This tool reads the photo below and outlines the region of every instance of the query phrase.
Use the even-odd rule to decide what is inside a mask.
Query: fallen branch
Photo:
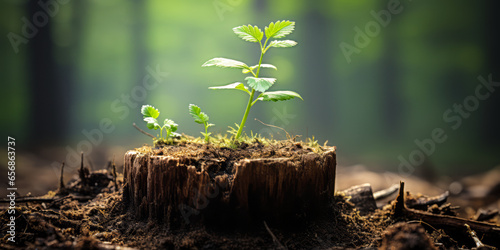
[[[487,210],[480,208],[477,212],[475,216],[474,215],[474,220],[479,221],[485,221],[491,219],[500,213],[499,212],[499,211],[495,209],[491,210]]]
[[[407,218],[413,220],[420,220],[439,228],[451,228],[456,230],[458,228],[462,228],[465,224],[469,225],[471,229],[486,236],[491,238],[496,239],[500,238],[500,227],[499,225],[460,218],[447,215],[443,215],[433,214],[426,212],[413,209],[407,208],[404,201],[404,182],[400,182],[400,188],[398,197],[396,199],[396,203],[394,209],[394,216]]]
[[[379,200],[386,198],[393,194],[397,192],[399,188],[399,185],[397,184],[395,184],[390,187],[386,189],[378,191],[373,194],[374,198],[376,201]]]
[[[410,199],[405,200],[407,207],[416,209],[421,210],[427,210],[428,207],[436,203],[439,207],[440,206],[446,202],[448,197],[449,197],[449,193],[447,190],[446,192],[440,195],[432,197],[422,197]]]
[[[359,210],[361,215],[365,215],[376,210],[377,208],[376,202],[375,202],[372,190],[371,185],[367,183],[359,185],[357,185],[342,191],[345,195],[350,197],[348,200],[354,204],[357,210]]]

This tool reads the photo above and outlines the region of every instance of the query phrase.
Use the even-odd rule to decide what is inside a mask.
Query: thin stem
[[[258,78],[260,70],[263,57],[263,56],[265,52],[265,48],[267,44],[269,38],[267,38],[263,46],[262,45],[261,43],[261,54],[257,70],[256,75],[255,77]]]
[[[209,141],[208,130],[208,126],[207,122],[204,123],[205,129],[205,141],[208,142]]]
[[[255,94],[255,89],[252,89],[252,91],[246,108],[242,121],[240,125],[237,133],[235,137],[235,140],[239,138],[241,135],[248,116],[250,109],[253,105],[254,103],[253,99]],[[262,62],[263,56],[265,52],[264,50],[266,45],[268,41],[268,37],[264,44],[260,43],[261,53],[257,70],[256,74],[253,75],[257,78],[258,78]]]
[[[251,106],[253,98],[255,93],[255,89],[252,89],[252,91],[246,108],[242,121],[240,125],[236,136],[235,139],[237,139],[241,136],[243,128],[246,122]]]
[[[259,97],[258,95],[257,99],[254,100],[251,104],[252,107],[259,99]]]

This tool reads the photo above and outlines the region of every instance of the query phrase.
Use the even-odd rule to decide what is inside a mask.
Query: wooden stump
[[[143,154],[136,151],[129,151],[125,154],[124,165],[124,200],[138,219],[148,219],[175,225],[203,220],[217,224],[257,222],[264,220],[269,222],[284,223],[295,220],[297,216],[306,216],[326,207],[334,195],[336,162],[335,148],[331,147],[320,154],[310,152],[294,159],[288,158],[245,159],[234,162],[220,162],[216,159],[197,159],[186,157],[174,157],[166,155],[153,155]],[[217,175],[208,172],[207,167],[211,164],[233,164],[233,173]]]

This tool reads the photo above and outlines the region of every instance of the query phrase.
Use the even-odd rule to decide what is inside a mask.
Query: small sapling
[[[174,121],[169,119],[165,119],[161,127],[157,119],[160,113],[157,109],[150,105],[142,105],[141,111],[144,120],[147,124],[148,129],[155,130],[160,130],[159,138],[157,136],[156,141],[160,140],[168,142],[170,138],[177,137],[181,135],[177,133],[178,125]],[[164,138],[163,136],[163,129],[166,133]]]
[[[205,141],[208,142],[210,137],[208,137],[212,134],[208,132],[208,127],[214,126],[214,124],[208,123],[209,119],[209,116],[205,113],[200,111],[202,110],[197,106],[193,104],[189,104],[189,112],[193,118],[194,118],[196,123],[203,124],[205,129],[205,132],[199,132],[205,137]]]
[[[259,27],[250,25],[244,25],[233,28],[233,32],[245,41],[256,43],[260,44],[260,58],[258,64],[251,66],[239,61],[225,58],[213,58],[204,63],[201,67],[215,66],[225,68],[234,68],[241,69],[243,74],[251,74],[251,76],[246,77],[245,80],[248,86],[240,82],[237,82],[222,86],[210,87],[210,89],[235,89],[240,90],[246,93],[250,96],[241,122],[234,139],[238,139],[241,135],[251,107],[258,101],[282,101],[297,98],[303,99],[300,95],[292,91],[266,91],[276,82],[276,78],[268,78],[260,77],[260,68],[269,68],[277,70],[274,65],[262,63],[264,54],[271,48],[283,48],[296,46],[297,42],[290,40],[274,40],[270,41],[270,39],[282,38],[292,33],[295,27],[295,22],[289,21],[277,21],[266,26],[263,33]],[[261,93],[254,99],[256,90]],[[263,43],[264,32],[266,38]]]

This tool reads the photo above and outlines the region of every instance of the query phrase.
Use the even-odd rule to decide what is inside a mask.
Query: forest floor
[[[1,249],[42,249],[65,248],[90,249],[276,249],[387,248],[426,249],[473,248],[481,245],[500,247],[500,217],[498,213],[500,206],[500,167],[485,173],[468,177],[454,182],[430,181],[417,177],[402,178],[396,174],[371,172],[362,166],[339,167],[337,173],[337,192],[328,209],[311,220],[307,220],[299,225],[283,227],[262,222],[250,227],[230,228],[211,227],[198,224],[173,229],[149,220],[141,221],[135,220],[122,200],[122,185],[123,177],[120,173],[115,175],[110,163],[107,168],[86,173],[85,182],[94,184],[91,190],[83,190],[82,176],[75,175],[65,186],[64,190],[50,191],[42,196],[29,196],[17,197],[15,228],[15,243],[8,242],[10,216],[7,202],[0,203]],[[397,192],[402,179],[405,183],[403,192]]]

